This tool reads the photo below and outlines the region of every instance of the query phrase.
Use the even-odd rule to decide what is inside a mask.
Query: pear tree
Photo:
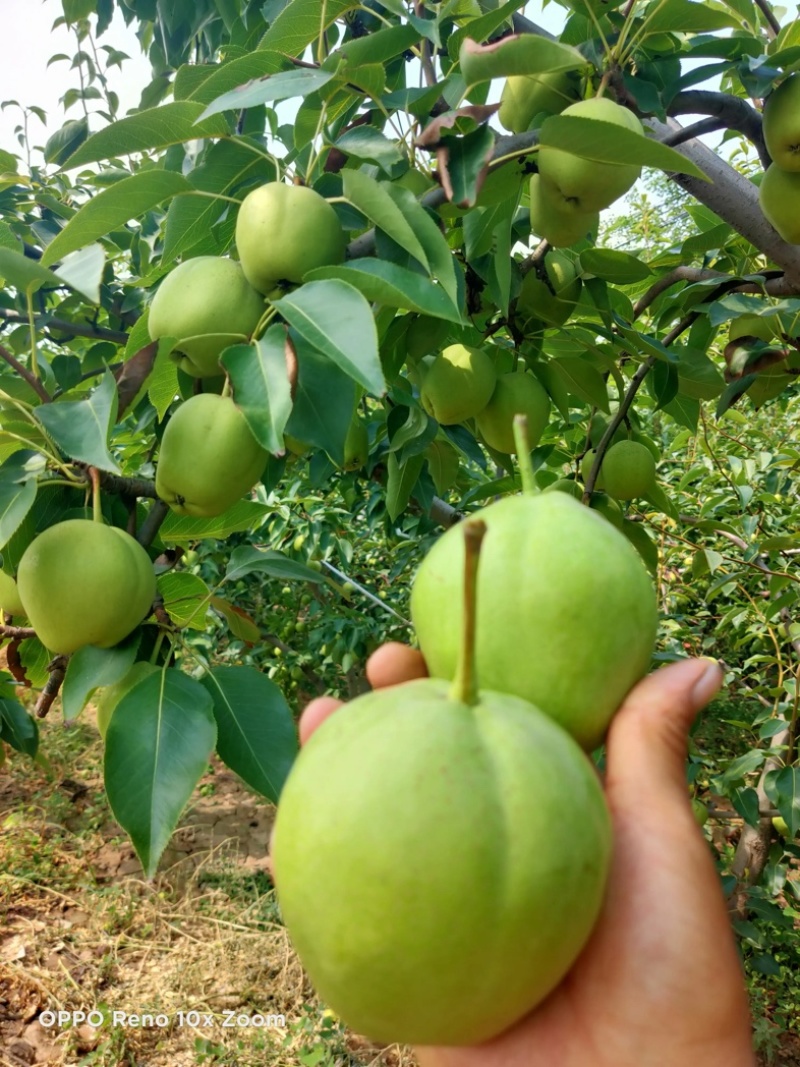
[[[117,0],[62,1],[56,17],[79,41],[63,100],[85,114],[48,115],[46,139],[22,124],[19,142],[0,146],[0,606],[8,670],[0,679],[0,753],[12,760],[38,756],[44,716],[72,721],[101,706],[107,800],[150,878],[213,753],[269,802],[277,802],[297,756],[296,705],[329,687],[312,663],[337,661],[352,697],[362,686],[366,644],[347,643],[360,614],[375,610],[375,630],[432,648],[433,672],[452,681],[459,648],[439,631],[460,589],[453,568],[426,592],[424,585],[466,515],[484,506],[505,531],[499,556],[486,536],[487,601],[513,590],[551,613],[479,645],[479,675],[492,680],[528,670],[526,635],[548,650],[549,687],[563,689],[564,719],[584,717],[579,739],[591,748],[630,686],[652,664],[696,653],[723,657],[730,692],[758,693],[764,709],[715,764],[695,741],[686,770],[709,835],[736,820],[732,856],[719,854],[732,909],[749,922],[766,889],[784,879],[800,825],[797,692],[800,610],[796,423],[800,401],[800,24],[769,1],[634,0],[622,5],[573,0],[533,11],[519,0],[327,0],[205,0],[173,5]],[[153,69],[137,106],[123,114],[113,84],[125,55],[104,46],[114,14],[135,34]],[[599,703],[566,685],[574,656],[615,657],[621,648],[631,656],[598,684]],[[403,562],[379,588],[369,573],[381,552]],[[280,645],[264,638],[279,610],[293,615]],[[407,573],[421,565],[422,586],[409,613]],[[571,542],[558,523],[581,507]],[[524,448],[513,424],[521,413],[529,420]],[[283,838],[290,878],[294,842]]]

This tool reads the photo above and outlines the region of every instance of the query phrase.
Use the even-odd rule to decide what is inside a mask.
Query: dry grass
[[[204,781],[198,806],[187,817],[187,841],[175,862],[149,884],[133,873],[129,845],[111,819],[101,790],[100,745],[90,724],[66,733],[55,723],[45,726],[45,746],[54,766],[51,780],[42,769],[18,758],[0,773],[0,1065],[49,1064],[70,1067],[94,1064],[104,1067],[192,1067],[199,1064],[242,1067],[413,1067],[413,1056],[398,1047],[379,1049],[349,1032],[317,1001],[280,923],[271,883],[247,833],[256,822],[256,850],[264,837],[263,821],[247,819],[248,806],[258,803],[219,768]],[[106,1013],[106,1024],[45,1030],[37,1020],[44,1009],[67,1012],[97,1010]],[[169,1027],[134,1028],[111,1025],[110,1012],[167,1014]],[[285,1026],[222,1026],[227,1014],[284,1016]],[[241,838],[218,839],[220,824],[229,830],[233,811],[244,811]],[[214,825],[202,821],[203,811],[217,804],[224,812]],[[180,1024],[178,1012],[198,1014]]]

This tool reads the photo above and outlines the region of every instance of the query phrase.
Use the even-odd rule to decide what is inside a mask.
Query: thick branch
[[[155,486],[155,482],[149,479],[118,476],[108,472],[100,471],[100,483],[103,488],[119,495],[137,498],[159,499]]]
[[[753,184],[700,141],[691,141],[675,149],[698,166],[708,176],[709,182],[686,175],[671,174],[670,178],[732,226],[774,263],[784,271],[790,284],[796,291],[800,286],[800,247],[783,241],[765,218],[760,208],[758,190]],[[668,125],[650,117],[643,123],[662,141],[681,126],[672,119]]]
[[[64,680],[69,657],[62,655],[57,657],[47,666],[50,673],[46,684],[40,693],[35,705],[34,712],[37,718],[44,718],[48,713],[60,690]]]
[[[677,95],[669,105],[667,111],[670,116],[687,115],[706,115],[718,119],[725,128],[737,131],[753,143],[757,150],[763,167],[768,167],[771,161],[763,139],[761,114],[745,100],[725,93],[699,90],[690,90]]]
[[[768,0],[755,0],[756,5],[763,14],[769,30],[771,39],[775,39],[781,31],[781,26],[770,5]]]
[[[149,547],[169,512],[169,508],[168,504],[157,498],[141,527],[137,536],[137,541],[145,547]]]
[[[5,347],[0,346],[0,357],[14,369],[32,388],[44,403],[50,403],[52,399],[40,380],[27,368],[22,365]]]

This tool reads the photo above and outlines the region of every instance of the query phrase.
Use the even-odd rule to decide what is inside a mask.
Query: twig
[[[755,0],[756,5],[764,16],[770,31],[770,36],[774,39],[780,34],[781,26],[770,5],[767,0]]]
[[[50,663],[48,668],[50,672],[48,680],[36,701],[34,712],[37,718],[44,718],[48,713],[61,688],[65,675],[69,657],[62,655],[57,657]]]
[[[50,403],[52,399],[42,383],[8,351],[5,347],[0,345],[0,357],[14,369],[32,388],[44,403]]]
[[[10,625],[0,625],[0,636],[22,640],[37,636],[34,629],[30,627],[21,627]]]
[[[91,339],[108,340],[118,344],[126,344],[129,336],[125,333],[108,328],[95,326],[87,323],[76,323],[61,319],[52,318],[44,314],[34,316],[34,321],[44,329],[53,330],[74,337],[85,337]],[[28,325],[28,317],[17,312],[5,309],[0,309],[0,320],[13,324],[21,324]]]
[[[145,547],[149,547],[169,512],[169,505],[160,499],[156,499],[150,511],[141,526],[136,540]]]
[[[726,93],[702,90],[690,90],[678,94],[670,103],[667,110],[670,117],[689,114],[698,115],[706,115],[718,120],[726,128],[739,132],[754,144],[764,167],[768,166],[771,161],[764,142],[761,115],[748,101]],[[676,144],[682,141],[666,141],[665,143]],[[710,132],[701,129],[699,133]]]

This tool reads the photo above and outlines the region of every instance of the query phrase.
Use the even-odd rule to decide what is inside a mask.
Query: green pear
[[[573,72],[547,72],[542,74],[510,76],[506,81],[502,92],[498,118],[503,127],[513,133],[521,133],[527,131],[536,117],[542,113],[557,114],[577,98],[579,84]]]
[[[791,75],[767,97],[763,112],[763,135],[766,146],[775,166],[787,172],[800,172],[800,76],[796,73]]]
[[[572,734],[587,749],[599,744],[613,715],[632,686],[648,670],[657,628],[656,601],[652,583],[638,555],[623,534],[598,514],[560,491],[505,498],[476,513],[487,528],[478,577],[477,637],[477,671],[483,685],[528,699]],[[464,564],[464,544],[456,526],[439,538],[423,561],[412,586],[411,614],[421,648],[432,677],[453,678],[458,658],[459,590]]]
[[[580,157],[561,149],[542,144],[538,153],[538,168],[543,181],[556,189],[565,202],[564,207],[570,206],[576,213],[585,214],[598,211],[607,207],[629,190],[639,177],[642,168],[637,164],[605,163]],[[594,98],[576,103],[566,108],[561,117],[573,116],[619,126],[644,136],[644,131],[640,121],[630,110],[606,98]]]
[[[547,241],[554,247],[566,247],[574,244],[578,241],[595,237],[599,227],[599,216],[598,212],[588,213],[576,212],[565,200],[555,187],[543,182],[539,173],[531,176],[529,187],[529,207],[531,228],[534,233]]]
[[[353,471],[363,468],[366,464],[369,457],[369,438],[367,426],[364,420],[357,417],[352,423],[345,440],[343,470],[348,471]]]
[[[759,189],[759,200],[764,215],[785,242],[792,244],[800,244],[800,173],[782,170],[773,163],[764,174]]]
[[[599,413],[595,413],[590,420],[588,432],[589,436],[589,440],[593,448],[596,448],[603,436],[608,426],[608,419]],[[620,424],[615,431],[612,437],[611,444],[615,444],[619,441],[628,439],[628,434],[624,424]]]
[[[0,568],[0,610],[5,614],[15,616],[24,615],[24,611],[15,579],[5,571]]]
[[[454,592],[462,605],[462,647],[455,684],[427,678],[363,695],[326,720],[302,749],[281,794],[272,842],[273,869],[282,916],[298,954],[320,996],[354,1029],[383,1044],[475,1045],[503,1032],[542,1001],[566,975],[587,940],[600,911],[609,864],[611,839],[609,816],[595,769],[570,737],[537,708],[510,694],[479,690],[474,670],[475,570],[477,546],[466,548],[467,565]],[[476,534],[475,523],[453,531],[462,543]],[[450,630],[450,603],[438,626]]]
[[[700,800],[696,798],[692,798],[691,802],[693,814],[697,823],[701,827],[705,826],[708,820],[709,815],[707,806]]]
[[[579,501],[583,498],[583,489],[581,485],[573,479],[561,478],[549,484],[542,492],[561,492],[565,493]]]
[[[593,492],[590,499],[589,507],[594,510],[614,526],[618,529],[621,529],[624,521],[624,516],[618,504],[605,492]]]
[[[438,439],[430,443],[424,454],[437,492],[442,496],[453,484],[457,478],[460,464],[459,455],[455,448],[446,441]]]
[[[345,253],[346,239],[336,212],[324,198],[308,187],[271,182],[253,190],[244,198],[238,212],[235,235],[236,246],[245,276],[251,285],[261,293],[267,294],[280,282],[303,282],[304,275],[315,268],[342,263]]]
[[[229,259],[202,255],[185,261],[171,271],[161,283],[150,305],[147,327],[152,341],[168,336],[178,339],[171,354],[185,373],[198,378],[220,376],[219,356],[223,350],[233,344],[247,342],[264,312],[264,298],[248,284],[239,264]]]
[[[563,326],[574,311],[581,292],[582,285],[578,269],[569,256],[554,250],[544,257],[544,262],[528,272],[523,279],[516,305],[517,314],[524,321],[532,319],[540,320],[551,326]]]
[[[456,344],[444,349],[435,359],[422,379],[420,400],[426,413],[444,425],[460,423],[478,414],[488,403],[496,385],[496,372],[490,356],[482,349]]]
[[[246,422],[244,415],[231,398],[210,394],[198,394],[180,405],[167,423],[161,442],[156,472],[156,489],[158,494],[177,514],[198,517],[211,517],[221,514],[247,493],[261,477],[269,457],[267,451],[259,445]]]
[[[302,457],[308,454],[313,447],[288,434],[284,434],[284,443],[286,450],[296,457]]]
[[[105,739],[109,723],[113,712],[124,696],[129,693],[140,680],[161,669],[147,661],[139,661],[133,665],[126,675],[118,682],[100,689],[96,703],[96,715],[98,730],[102,738]]]
[[[603,487],[610,496],[618,500],[628,500],[647,494],[655,484],[656,460],[648,447],[640,442],[630,440],[619,442],[608,449],[602,461]]]
[[[108,648],[119,643],[149,614],[156,592],[156,578],[150,558],[142,546],[123,530],[86,519],[70,519],[47,528],[33,540],[21,558],[17,578],[19,594],[27,616],[41,642],[52,652],[69,654],[86,645]]]
[[[477,427],[481,435],[489,446],[499,452],[510,454],[516,454],[516,446],[513,433],[513,421],[516,414],[526,414],[528,422],[528,438],[531,449],[537,444],[548,422],[550,411],[550,398],[538,379],[524,371],[517,371],[498,376],[496,386],[488,403],[476,418]]]

